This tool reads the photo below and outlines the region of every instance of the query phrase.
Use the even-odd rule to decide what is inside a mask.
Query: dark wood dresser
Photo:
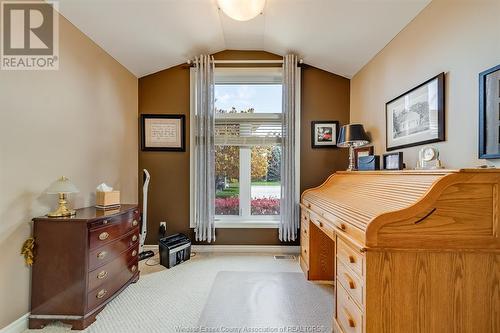
[[[35,256],[32,271],[31,312],[29,319],[29,329],[38,329],[51,322],[58,321],[72,325],[72,329],[84,329],[94,321],[96,316],[105,306],[110,301],[131,283],[139,279],[138,262],[139,240],[139,211],[137,205],[122,205],[120,209],[101,213],[93,207],[78,209],[75,216],[70,218],[57,218],[39,217],[34,219]]]

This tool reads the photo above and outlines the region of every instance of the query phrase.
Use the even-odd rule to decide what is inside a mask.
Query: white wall
[[[20,250],[24,240],[31,235],[32,217],[42,215],[54,208],[57,198],[43,194],[50,183],[62,175],[68,176],[81,191],[70,199],[76,208],[94,204],[94,188],[101,182],[106,181],[122,191],[122,201],[126,203],[137,203],[137,184],[138,172],[137,139],[138,81],[135,77],[61,16],[60,21],[60,71],[0,71],[0,281],[0,329],[29,311],[30,285],[30,269],[25,266]]]
[[[351,80],[351,104],[350,112],[351,122],[363,123],[372,136],[375,147],[375,153],[381,155],[385,152],[385,103],[441,72],[446,72],[445,87],[446,141],[434,144],[440,151],[445,166],[450,168],[473,167],[487,162],[478,158],[478,73],[500,63],[500,0],[434,0],[395,38],[359,72]],[[415,168],[418,152],[422,146],[402,149],[408,168]]]

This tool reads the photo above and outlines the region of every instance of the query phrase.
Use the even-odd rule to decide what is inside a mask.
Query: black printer
[[[191,241],[186,235],[178,233],[167,237],[160,238],[159,243],[160,264],[166,267],[166,268],[170,268],[185,261],[190,259],[191,253]]]

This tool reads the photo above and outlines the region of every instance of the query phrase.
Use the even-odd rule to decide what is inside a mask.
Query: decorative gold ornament
[[[28,266],[32,266],[34,261],[34,252],[35,240],[32,236],[24,242],[22,247],[21,254],[24,255],[25,262]]]

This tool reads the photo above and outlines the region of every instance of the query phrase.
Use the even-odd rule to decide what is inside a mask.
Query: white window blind
[[[226,113],[222,114],[217,114],[215,118],[215,145],[252,146],[273,145],[281,143],[282,129],[282,117],[281,113]]]

